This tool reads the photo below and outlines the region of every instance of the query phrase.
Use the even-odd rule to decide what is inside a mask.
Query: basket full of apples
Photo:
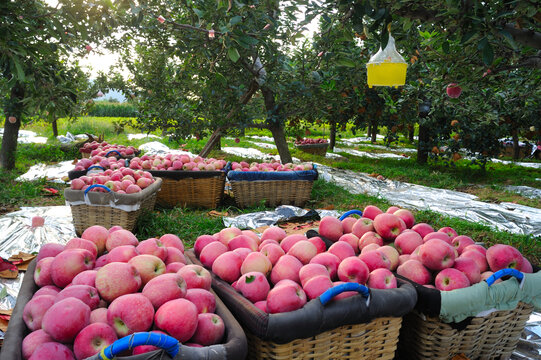
[[[132,158],[136,156],[140,153],[140,150],[132,146],[128,146],[116,144],[110,144],[106,142],[102,142],[92,141],[84,144],[79,150],[83,158],[90,158],[94,156],[101,156],[105,157],[114,156],[119,159],[121,158],[126,159]]]
[[[320,138],[316,139],[310,138],[302,138],[304,139],[299,139],[295,141],[296,148],[304,152],[316,155],[325,156],[329,144],[327,139]]]
[[[108,230],[98,225],[85,230],[80,238],[74,238],[65,245],[49,243],[42,246],[36,259],[32,261],[24,278],[8,328],[0,357],[4,359],[61,360],[106,359],[153,359],[202,360],[243,359],[246,354],[246,338],[239,324],[211,288],[211,274],[200,266],[186,261],[183,242],[173,233],[139,242],[133,233],[117,226]]]
[[[354,251],[347,242],[341,242],[349,248],[335,246],[316,236],[310,238],[302,234],[287,234],[281,227],[273,226],[266,229],[260,236],[253,231],[227,227],[214,235],[201,235],[196,240],[193,250],[185,251],[191,262],[200,264],[212,272],[214,289],[244,328],[248,339],[248,359],[271,359],[286,358],[290,354],[317,359],[346,358],[353,348],[363,349],[354,355],[356,359],[394,358],[402,317],[414,308],[417,299],[415,290],[410,283],[394,279],[394,288],[385,286],[385,276],[368,282],[368,267],[360,268]]]
[[[99,225],[107,227],[118,225],[130,230],[134,228],[137,220],[143,210],[153,210],[157,196],[162,184],[161,178],[154,178],[149,172],[127,168],[121,168],[116,170],[109,169],[98,173],[94,173],[76,178],[71,181],[70,187],[64,190],[65,201],[71,208],[74,226],[77,234],[81,234],[85,229],[93,225]]]
[[[353,248],[357,243],[360,253],[359,258],[371,268],[370,277],[374,271],[393,272],[396,277],[408,281],[415,286],[418,296],[415,310],[404,317],[398,349],[402,357],[409,359],[448,359],[458,354],[464,354],[469,358],[507,358],[513,352],[534,306],[541,309],[541,272],[534,266],[514,247],[506,244],[496,244],[487,248],[448,226],[437,229],[426,223],[415,223],[413,212],[393,206],[385,212],[375,206],[369,205],[363,211],[360,218],[344,215],[341,221],[325,218],[320,222],[319,234],[325,238],[338,239],[337,243],[348,242]],[[326,226],[325,220],[334,226]],[[503,276],[503,280],[496,280]]]
[[[315,165],[308,163],[295,164],[291,163],[283,164],[276,160],[270,162],[257,163],[257,162],[248,163],[244,161],[230,163],[227,177],[230,182],[235,201],[239,207],[246,207],[256,205],[264,201],[267,206],[290,205],[298,206],[302,207],[310,199],[313,182],[319,176]]]
[[[136,157],[131,160],[129,166],[133,169],[141,169],[149,172],[154,176],[162,179],[162,187],[157,199],[157,204],[163,207],[169,208],[177,206],[192,207],[215,208],[223,199],[226,176],[226,161],[212,158],[194,157],[187,155],[168,154],[164,156],[154,155],[144,155],[140,158]]]

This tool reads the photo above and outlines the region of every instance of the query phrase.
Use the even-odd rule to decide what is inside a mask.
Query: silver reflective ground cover
[[[20,130],[19,129],[17,142],[20,143],[24,143],[28,144],[32,143],[37,144],[44,144],[48,141],[46,137],[38,136],[35,132],[26,130]],[[3,137],[4,128],[0,128],[0,137]]]
[[[75,166],[72,161],[64,161],[56,164],[48,165],[42,163],[34,165],[24,174],[15,179],[18,181],[32,181],[40,179],[45,178],[49,181],[57,183],[66,183],[63,179],[68,177],[68,172],[74,169]]]
[[[525,197],[531,198],[533,199],[537,198],[541,198],[541,189],[534,188],[526,186],[513,186],[509,185],[504,187],[506,190],[517,193]]]
[[[530,317],[522,334],[517,347],[511,357],[512,360],[541,359],[541,313],[534,312]]]
[[[13,212],[5,215],[0,218],[0,256],[6,259],[20,251],[28,253],[33,253],[38,252],[42,245],[46,243],[59,243],[64,244],[76,236],[75,229],[72,221],[71,208],[68,206],[51,206],[49,207],[24,207],[19,211]],[[31,225],[33,216],[40,216],[44,218],[45,222],[43,226],[34,228]]]
[[[223,222],[226,227],[236,227],[242,229],[248,228],[255,229],[264,226],[268,226],[276,224],[279,221],[288,219],[292,217],[301,216],[305,215],[308,211],[301,208],[289,205],[280,205],[282,206],[276,207],[274,211],[264,211],[240,215],[235,217],[224,217]],[[340,213],[333,210],[316,210],[320,217],[328,216],[339,217]]]

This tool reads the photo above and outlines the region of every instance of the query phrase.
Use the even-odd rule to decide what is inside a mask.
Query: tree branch
[[[525,29],[517,29],[514,24],[506,24],[503,29],[508,32],[512,36],[515,41],[527,46],[537,49],[541,50],[541,33],[533,30]]]

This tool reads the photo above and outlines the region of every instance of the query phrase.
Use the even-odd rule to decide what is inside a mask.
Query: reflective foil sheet
[[[353,193],[363,193],[382,198],[387,200],[398,206],[420,210],[431,210],[436,212],[474,222],[484,223],[496,229],[513,233],[537,236],[541,236],[541,209],[510,203],[495,204],[478,201],[476,196],[455,191],[434,188],[388,180],[378,180],[362,173],[357,173],[353,171],[333,168],[323,165],[317,164],[320,178],[334,183]]]
[[[148,155],[158,155],[163,156],[170,153],[173,154],[188,155],[192,157],[197,156],[190,152],[179,150],[175,150],[171,149],[166,145],[156,141],[152,141],[154,142],[149,142],[139,146],[139,150],[143,152]]]
[[[18,138],[17,142],[20,143],[28,143],[43,144],[47,143],[47,138],[45,137],[39,136],[38,137],[36,132],[25,130],[19,130],[18,134]],[[0,127],[0,137],[4,136],[3,135],[4,129]]]
[[[158,139],[162,139],[159,136],[151,134],[128,134],[127,136],[128,140],[141,139],[152,139],[150,138]]]
[[[43,244],[48,243],[59,243],[64,244],[76,236],[75,229],[72,222],[71,208],[68,206],[52,206],[50,207],[24,207],[19,211],[10,213],[0,217],[0,256],[6,259],[20,251],[28,253],[37,253]],[[45,220],[44,226],[33,228],[31,225],[33,216],[42,216]]]
[[[15,307],[16,299],[20,289],[25,273],[20,271],[16,279],[8,279],[0,278],[0,310],[6,310],[12,309]],[[3,339],[3,334],[0,333],[0,334]]]
[[[541,359],[541,313],[533,312],[528,321],[525,328],[522,333],[517,347],[511,357],[512,360]]]
[[[68,172],[74,169],[75,165],[74,165],[73,161],[64,161],[59,163],[51,165],[46,165],[42,163],[33,166],[24,174],[18,177],[15,181],[32,181],[37,180],[41,178],[45,178],[49,181],[57,183],[65,183],[65,180],[62,179],[68,179]]]
[[[224,217],[223,222],[226,227],[236,227],[242,229],[255,229],[260,227],[273,225],[280,221],[286,220],[293,217],[305,215],[309,211],[298,207],[287,205],[278,206],[274,211],[264,211],[240,215],[236,217]],[[320,217],[328,216],[339,217],[340,213],[336,211],[324,210],[316,210]]]
[[[399,160],[404,159],[408,159],[409,157],[410,156],[391,153],[374,153],[363,151],[351,149],[343,148],[336,148],[335,146],[334,152],[339,153],[337,152],[342,152],[356,156],[362,157],[373,158],[390,158]]]
[[[537,198],[541,198],[541,189],[534,188],[526,186],[505,186],[505,189],[512,192],[515,192],[523,196],[534,199]]]

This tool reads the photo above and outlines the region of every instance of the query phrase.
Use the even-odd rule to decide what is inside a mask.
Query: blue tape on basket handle
[[[509,268],[505,268],[498,271],[485,280],[490,287],[494,282],[502,277],[510,275],[516,277],[521,283],[524,278],[524,274],[518,270]]]
[[[117,156],[122,156],[118,150],[112,150],[108,152],[105,154],[105,157],[107,157],[112,153],[116,153],[119,155]]]
[[[104,185],[99,184],[95,184],[90,186],[86,189],[85,188],[84,195],[86,196],[88,192],[95,188],[101,188],[107,190],[109,192],[111,192],[111,189]]]
[[[362,216],[362,211],[358,210],[351,210],[349,211],[348,211],[341,216],[340,216],[339,220],[341,220],[341,221],[351,215],[357,214],[356,215]]]
[[[319,298],[322,304],[325,305],[329,302],[337,295],[343,292],[350,291],[357,291],[366,298],[366,303],[368,307],[370,299],[370,294],[369,290],[366,286],[356,283],[349,282],[347,283],[341,284],[333,287],[325,291]]]
[[[104,360],[112,360],[117,355],[127,350],[133,349],[134,347],[142,345],[152,345],[164,349],[169,354],[171,358],[175,357],[179,351],[179,341],[168,335],[152,332],[140,332],[121,338],[102,350],[98,355],[97,359]]]

